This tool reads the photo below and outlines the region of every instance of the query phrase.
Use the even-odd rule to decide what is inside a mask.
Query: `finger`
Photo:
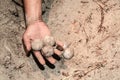
[[[56,60],[52,57],[47,57],[49,58],[45,58],[52,64],[55,64],[56,62]]]
[[[63,53],[57,49],[54,49],[54,53],[58,55],[59,56]]]
[[[51,63],[49,63],[51,62],[47,60],[49,59],[45,59],[47,58],[43,56],[44,60],[45,60],[46,64],[49,68],[54,69],[55,67],[55,65]]]
[[[57,48],[56,46],[56,48],[61,51],[65,50],[64,49],[63,46],[64,48],[64,44],[62,42],[58,41],[56,41]]]
[[[59,45],[63,47],[65,45],[60,41],[56,41],[56,44]]]
[[[33,50],[32,53],[31,53],[33,58],[36,63],[37,66],[42,70],[46,69],[45,68],[44,65],[42,65],[36,57],[34,53],[33,54]]]
[[[27,54],[28,54],[28,53],[31,49],[31,43],[30,38],[26,37],[23,38],[23,43],[24,43]]]
[[[42,56],[40,52],[38,51],[34,51],[34,53],[39,62],[43,65],[45,64],[45,61]]]
[[[46,56],[46,58],[44,54],[45,54],[42,50],[41,52],[43,55],[44,59],[45,59],[52,64],[53,64],[57,61],[51,56]],[[53,51],[53,53],[54,53],[54,52]]]
[[[56,49],[54,49],[54,54],[51,56],[58,61],[62,60],[61,59],[61,55],[60,57],[61,53],[62,55],[61,51],[60,51]]]
[[[61,51],[62,51],[67,48],[71,45],[71,42],[66,42],[68,43],[65,42],[63,43],[59,41],[56,42],[57,47],[56,48]]]

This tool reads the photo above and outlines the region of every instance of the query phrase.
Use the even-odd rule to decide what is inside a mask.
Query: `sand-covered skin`
[[[24,52],[21,39],[22,39],[22,35],[25,30],[24,18],[22,9],[22,5],[21,0],[13,0],[19,2],[20,4],[19,6],[15,4],[12,0],[1,0],[0,3],[0,58],[0,80],[120,80],[120,0],[44,0],[43,7],[43,12],[44,10],[43,17],[44,19],[48,25],[56,40],[60,40],[64,42],[71,42],[70,48],[74,48],[74,57],[70,60],[63,60],[63,59],[55,64],[56,68],[55,69],[51,69],[46,66],[46,68],[44,71],[40,70],[34,61],[32,57],[28,58],[25,56],[25,52]]]

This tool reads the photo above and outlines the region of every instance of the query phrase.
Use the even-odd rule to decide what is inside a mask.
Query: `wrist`
[[[30,17],[26,15],[26,25],[28,26],[32,24],[35,24],[33,23],[40,21],[38,22],[43,22],[42,17],[43,16],[35,17]]]

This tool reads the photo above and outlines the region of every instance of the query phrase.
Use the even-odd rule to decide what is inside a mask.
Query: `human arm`
[[[36,21],[42,21],[42,0],[24,0],[25,16],[27,26],[28,25],[34,23]]]
[[[42,0],[24,0],[25,15],[27,27],[25,32],[23,36],[23,40],[25,45],[27,54],[28,54],[28,53],[31,49],[31,42],[36,39],[41,39],[45,37],[47,35],[51,35],[50,31],[48,27],[44,22],[42,19],[42,8],[41,3],[42,5]],[[45,64],[45,61],[42,56],[40,52],[41,51],[34,51],[34,54],[41,64]],[[53,64],[55,63],[55,59],[51,57],[49,58],[47,58],[49,62],[53,63]]]

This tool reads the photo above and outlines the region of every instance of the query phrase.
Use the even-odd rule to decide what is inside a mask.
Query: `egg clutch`
[[[50,36],[45,36],[45,38],[43,40],[39,39],[37,39],[33,40],[31,44],[32,48],[32,50],[37,51],[37,50],[41,51],[42,55],[46,57],[49,57],[53,55],[54,53],[54,49],[57,49],[61,51],[62,52],[62,56],[66,59],[71,59],[74,55],[74,50],[70,48],[69,47],[67,44],[65,44],[62,46],[61,46],[55,43],[57,42],[55,41],[54,37]]]

